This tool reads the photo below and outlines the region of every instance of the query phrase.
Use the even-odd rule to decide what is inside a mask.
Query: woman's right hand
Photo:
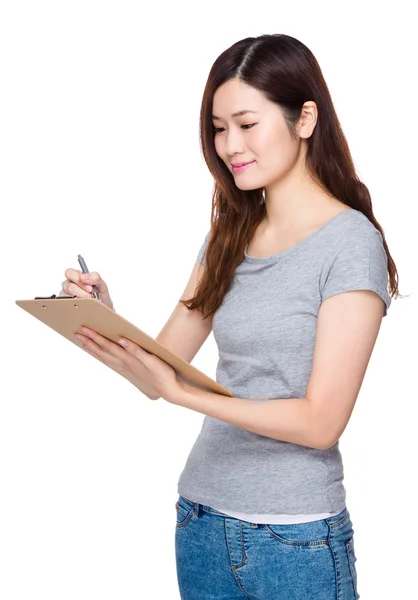
[[[114,310],[113,303],[111,299],[107,285],[105,282],[97,272],[83,273],[80,270],[69,268],[65,271],[66,280],[62,284],[62,288],[58,296],[75,296],[79,298],[91,298],[92,296],[93,285],[95,285],[98,291],[100,301],[108,307]]]
[[[63,281],[61,290],[58,296],[75,296],[79,298],[92,298],[92,286],[95,285],[98,291],[100,301],[114,311],[113,303],[110,297],[108,288],[105,282],[97,272],[92,272],[85,274],[78,270],[70,268],[65,271],[65,281]],[[135,384],[133,380],[129,380],[144,394],[151,400],[158,400],[161,396],[150,386],[139,380]],[[119,369],[112,369],[116,372],[123,376]]]
[[[114,311],[113,303],[110,297],[108,288],[105,282],[97,272],[93,272],[85,274],[78,270],[70,268],[65,271],[66,280],[62,284],[62,288],[58,296],[75,296],[79,298],[92,298],[92,286],[95,285],[98,291],[100,301]],[[133,380],[129,380],[144,394],[152,400],[158,400],[161,396],[150,386],[139,380],[135,384]],[[119,369],[112,369],[116,372],[123,376]]]

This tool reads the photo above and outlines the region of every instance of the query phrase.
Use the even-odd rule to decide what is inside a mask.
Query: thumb
[[[99,295],[101,299],[110,299],[109,289],[106,283],[102,278],[99,273],[95,272],[88,273],[81,273],[80,278],[83,283],[96,287],[98,291]]]

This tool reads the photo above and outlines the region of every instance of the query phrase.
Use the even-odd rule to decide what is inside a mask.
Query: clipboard
[[[157,356],[171,366],[175,371],[178,379],[184,381],[197,388],[226,396],[233,397],[232,393],[186,361],[169,350],[150,336],[95,298],[78,298],[74,296],[53,296],[44,298],[40,297],[28,300],[16,300],[15,303],[21,308],[66,338],[80,348],[76,340],[73,336],[77,332],[81,333],[81,326],[85,325],[113,342],[117,343],[122,336],[129,339],[148,352]],[[134,376],[125,378],[135,385]]]

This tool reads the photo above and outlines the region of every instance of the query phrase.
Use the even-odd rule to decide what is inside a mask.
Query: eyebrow
[[[238,117],[248,113],[256,113],[259,111],[256,111],[248,109],[243,109],[245,110],[242,110],[232,114],[231,117]],[[212,115],[212,119],[215,120],[221,120],[221,118],[214,115]]]

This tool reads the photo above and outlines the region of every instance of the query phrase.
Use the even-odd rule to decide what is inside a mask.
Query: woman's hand
[[[147,352],[133,342],[121,337],[118,344],[111,341],[89,328],[82,327],[82,332],[75,334],[76,339],[80,341],[85,350],[113,370],[123,376],[132,375],[137,378],[141,387],[138,386],[151,399],[157,399],[161,397],[169,401],[176,398],[181,388],[181,384],[177,379],[174,369],[158,357]]]
[[[91,298],[94,284],[97,287],[100,301],[114,311],[113,303],[111,299],[107,285],[105,282],[97,272],[93,272],[84,274],[79,270],[70,268],[65,271],[66,280],[62,284],[62,288],[59,294],[59,296],[71,295],[80,298]]]

